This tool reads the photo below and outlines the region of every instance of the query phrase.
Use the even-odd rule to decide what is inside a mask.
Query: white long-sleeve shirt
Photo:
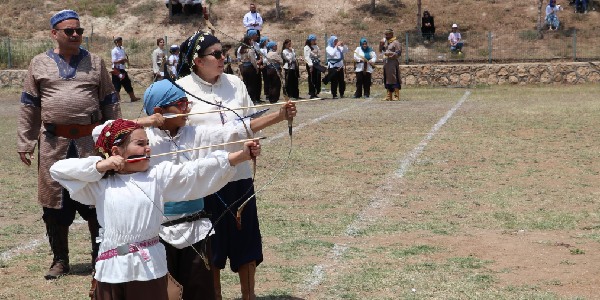
[[[121,69],[125,69],[125,64],[118,64],[114,62],[125,58],[126,58],[126,54],[124,48],[122,47],[117,47],[117,46],[112,49],[111,53],[111,57],[112,63],[113,68]]]
[[[296,69],[297,67],[295,50],[293,49],[284,49],[282,52],[284,60],[283,70],[284,69]]]
[[[312,51],[309,46],[305,45],[304,48],[304,58],[309,67],[313,67],[313,61],[312,63],[313,58],[320,59],[320,50],[318,46],[313,44],[312,49],[313,47]]]
[[[249,138],[241,121],[229,122],[224,126],[219,125],[215,126],[187,126],[181,127],[175,136],[170,137],[167,132],[154,127],[145,129],[149,140],[152,153],[164,153],[210,145],[234,141]],[[160,237],[167,242],[177,248],[180,249],[190,246],[204,239],[212,226],[212,224],[208,218],[202,218],[192,222],[185,222],[167,227],[161,226]],[[211,149],[202,149],[188,152],[178,153],[153,158],[149,161],[153,166],[164,161],[170,161],[178,164],[206,156],[210,153]],[[163,219],[163,222],[174,220],[187,216],[194,212],[189,212],[176,215],[171,215]],[[248,129],[250,129],[249,119],[244,120]]]
[[[362,48],[362,47],[358,46],[354,52],[354,60],[356,61],[356,65],[355,72],[361,72],[364,70],[364,66],[365,64],[363,59],[365,58],[365,53]],[[373,72],[373,68],[371,64],[375,64],[376,62],[376,53],[373,49],[371,52],[371,59],[368,60],[367,67],[367,72],[371,73]]]
[[[166,56],[166,54],[164,50],[158,47],[152,52],[152,61],[153,73],[157,74],[163,72],[161,69],[163,61],[163,60]]]
[[[222,108],[199,101],[190,95],[198,97],[211,103],[218,103],[226,107],[234,109],[241,117],[246,116],[255,112],[255,108],[243,109],[235,109],[241,107],[255,106],[248,95],[246,87],[240,78],[234,75],[226,74],[221,75],[215,84],[210,84],[193,73],[180,79],[176,82],[188,92],[187,97],[193,104],[190,113],[218,110]],[[223,112],[198,115],[189,115],[188,120],[189,125],[220,125],[234,120],[238,118],[233,112],[227,111]],[[236,173],[231,181],[252,178],[253,175],[251,166],[249,162],[246,162],[236,165]],[[233,144],[214,149],[222,149],[231,152],[242,150],[243,144]]]
[[[83,204],[96,206],[97,216],[101,229],[99,254],[119,246],[148,240],[158,236],[163,216],[162,209],[165,202],[191,200],[206,196],[217,191],[229,182],[236,169],[229,164],[228,153],[219,151],[204,159],[191,161],[178,165],[168,162],[153,166],[146,171],[129,174],[116,174],[103,178],[104,173],[97,172],[96,165],[102,158],[97,156],[60,160],[50,168],[51,177],[68,190],[73,199]],[[97,261],[95,267],[95,280],[107,283],[120,283],[134,281],[147,281],[165,276],[167,272],[166,254],[163,244],[157,243],[140,251]]]
[[[339,68],[344,66],[343,55],[343,54],[348,52],[348,48],[345,44],[344,46],[338,46],[334,47],[328,46],[326,47],[327,59],[327,64],[328,68]],[[330,62],[331,59],[336,60],[340,60],[336,62]]]
[[[247,30],[251,29],[262,30],[263,20],[261,16],[258,12],[253,13],[250,11],[244,15],[243,19],[243,23]],[[254,25],[255,23],[259,24],[255,26]]]

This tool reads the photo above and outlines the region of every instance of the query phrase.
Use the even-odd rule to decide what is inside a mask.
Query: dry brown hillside
[[[83,25],[90,33],[93,26],[94,34],[110,37],[116,35],[132,38],[149,38],[167,34],[171,36],[186,36],[197,28],[200,23],[193,17],[178,17],[170,20],[163,0],[114,0],[110,1],[76,0],[51,1],[35,0],[3,0],[3,8],[0,12],[0,36],[23,37],[47,37],[48,18],[56,11],[67,8],[76,9],[82,16]],[[377,34],[387,27],[391,27],[399,31],[407,31],[416,29],[417,0],[377,0],[374,14],[369,13],[370,0],[280,0],[283,14],[281,20],[275,20],[275,0],[254,0],[266,20],[264,32],[270,35],[319,33],[326,32],[352,39],[364,34],[369,35]],[[429,10],[435,17],[438,32],[447,32],[452,23],[459,23],[463,32],[476,31],[507,31],[533,29],[537,20],[538,8],[535,0],[524,1],[518,0],[499,1],[495,0],[422,0],[423,10]],[[251,1],[233,0],[212,0],[211,15],[216,25],[226,33],[240,35],[243,29],[241,19]],[[565,30],[570,28],[600,30],[600,13],[596,10],[584,15],[576,14],[566,0],[558,0],[566,9],[560,14]]]

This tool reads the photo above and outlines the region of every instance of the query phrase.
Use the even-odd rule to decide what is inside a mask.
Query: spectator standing
[[[225,57],[224,66],[224,73],[233,75],[234,73],[232,66],[233,60],[230,55],[229,52],[231,49],[232,45],[228,44],[224,44],[222,48],[223,53]]]
[[[292,98],[299,99],[299,81],[298,83],[299,75],[299,68],[297,60],[295,51],[292,47],[292,43],[290,39],[286,39],[283,44],[281,56],[284,62],[283,67],[285,75],[285,87],[287,96]]]
[[[166,54],[164,50],[165,42],[164,38],[158,38],[156,44],[157,42],[157,47],[152,53],[152,64],[154,76],[154,80],[155,82],[163,79],[164,77],[164,71],[162,68],[163,64],[165,60]]]
[[[283,61],[282,57],[277,51],[277,43],[273,41],[269,41],[267,44],[267,48],[268,52],[267,54],[268,64],[265,65],[266,72],[265,85],[269,87],[266,96],[267,100],[271,103],[275,103],[279,101],[281,90],[281,85],[282,83],[280,77]]]
[[[31,61],[24,83],[17,128],[17,150],[21,160],[25,165],[30,166],[36,143],[39,149],[38,158],[38,201],[42,207],[42,218],[45,224],[53,259],[45,278],[54,280],[70,271],[68,238],[69,228],[78,212],[83,219],[87,221],[92,243],[91,261],[93,266],[98,255],[98,245],[96,241],[99,231],[95,207],[74,201],[70,194],[51,178],[49,170],[56,161],[67,158],[85,157],[96,154],[91,134],[94,127],[105,120],[119,118],[121,114],[118,95],[116,94],[104,61],[98,56],[80,47],[84,29],[80,27],[79,15],[74,10],[63,10],[52,16],[50,20],[52,38],[57,42],[56,48],[35,56]]]
[[[256,11],[256,7],[254,3],[251,3],[249,7],[250,11],[244,15],[243,20],[243,24],[246,29],[248,35],[250,30],[256,30],[258,36],[260,39],[260,32],[262,29],[263,24],[263,20],[260,14]]]
[[[238,273],[241,287],[242,299],[255,299],[254,287],[256,267],[263,261],[262,244],[255,197],[252,197],[241,214],[241,225],[238,229],[235,213],[241,203],[232,204],[241,198],[245,199],[254,194],[251,165],[247,162],[236,166],[236,175],[226,186],[216,193],[205,198],[205,208],[211,215],[211,220],[215,225],[215,233],[211,238],[211,246],[213,258],[211,262],[215,280],[215,289],[218,300],[221,296],[220,277],[220,270],[225,268],[228,258],[231,270]],[[180,70],[180,74],[190,74],[176,81],[188,92],[188,98],[193,99],[190,94],[203,99],[208,99],[231,109],[235,109],[244,117],[256,112],[243,82],[236,76],[223,74],[222,64],[224,59],[221,45],[218,39],[209,33],[197,32],[182,44],[181,52],[187,54],[181,58],[182,66],[189,66]],[[223,125],[228,122],[232,122],[238,117],[231,112],[223,112],[190,116],[189,125]],[[288,102],[281,105],[280,111],[252,119],[263,124],[263,128],[285,120],[296,115],[295,103]],[[218,110],[222,108],[192,99],[193,104],[191,113]],[[239,149],[240,145],[229,145],[221,148],[232,150]],[[227,212],[220,221],[215,220],[230,207],[233,214]],[[188,52],[188,46],[193,48]],[[250,106],[251,108],[237,109]]]
[[[424,38],[429,41],[433,39],[434,38],[435,30],[434,17],[430,15],[429,11],[424,11],[422,19],[421,31],[423,38]]]
[[[321,73],[325,71],[325,69],[320,63],[320,59],[321,55],[319,47],[316,43],[316,35],[310,34],[307,39],[303,50],[304,54],[304,59],[306,64],[306,68],[308,75],[308,86],[310,99],[317,98],[321,90]]]
[[[402,48],[401,44],[396,38],[392,29],[387,29],[385,32],[385,37],[380,46],[383,50],[382,53],[384,60],[384,68],[383,72],[384,78],[384,85],[387,91],[386,101],[400,100],[401,78],[400,79],[399,59],[401,58]]]
[[[261,82],[262,59],[260,55],[256,54],[261,52],[256,50],[255,44],[256,32],[255,30],[250,30],[248,35],[244,39],[242,44],[239,49],[241,66],[240,67],[243,81],[254,104],[255,103],[262,103],[261,95],[262,80]]]
[[[587,13],[588,11],[588,0],[576,0],[575,3],[575,8],[576,6],[575,12],[578,13]]]
[[[376,61],[376,52],[368,44],[367,38],[362,37],[359,42],[359,47],[356,48],[354,52],[355,67],[356,81],[356,91],[353,98],[361,98],[364,90],[364,94],[365,98],[370,98],[370,89],[372,82],[372,73],[374,69],[374,65]]]
[[[177,15],[182,13],[183,11],[183,7],[182,3],[178,0],[165,0],[165,5],[169,10],[169,5],[171,5],[171,11],[172,15]]]
[[[345,71],[344,64],[344,54],[348,52],[348,48],[343,42],[338,40],[337,36],[333,35],[328,39],[328,46],[326,47],[328,70],[327,76],[323,80],[326,85],[331,80],[331,90],[333,99],[337,99],[338,91],[338,87],[340,97],[344,98],[345,87],[346,87],[344,75]]]
[[[170,48],[170,55],[168,59],[168,64],[170,73],[172,79],[178,78],[177,69],[178,69],[179,55],[180,49],[178,45],[172,45]]]
[[[128,57],[123,46],[123,41],[122,37],[116,37],[114,40],[115,47],[112,49],[111,54],[113,71],[112,74],[112,82],[118,95],[120,92],[122,86],[130,97],[130,101],[133,102],[140,100],[140,98],[136,97],[134,92],[130,78],[126,70],[125,71],[126,66],[129,62]]]
[[[264,36],[263,36],[259,38],[258,46],[258,50],[260,51],[262,67],[261,70],[261,74],[264,94],[267,99],[269,92],[269,82],[270,82],[267,78],[267,67],[269,63],[267,56],[268,50],[267,45],[269,41],[270,41],[268,37]]]
[[[463,44],[461,35],[459,31],[458,30],[458,25],[453,23],[452,27],[451,32],[448,37],[449,47],[450,45],[450,51],[459,55],[463,54],[462,53]]]
[[[546,8],[546,15],[545,20],[546,24],[549,28],[549,30],[558,30],[560,25],[560,22],[558,17],[557,14],[558,11],[563,10],[561,6],[556,4],[556,0],[550,0],[549,3]]]

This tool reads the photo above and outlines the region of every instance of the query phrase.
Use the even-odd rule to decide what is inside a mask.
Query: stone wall
[[[449,65],[401,65],[401,75],[404,86],[466,86],[506,84],[563,84],[600,83],[600,62],[576,62],[568,63],[562,62],[560,63],[526,63],[504,64],[477,64],[469,65],[465,64]],[[24,79],[26,70],[0,70],[0,87],[14,86],[20,87]],[[143,88],[148,86],[152,81],[152,74],[150,69],[130,69],[128,72],[136,85]],[[382,83],[382,65],[378,65],[373,75],[374,83]],[[349,65],[346,71],[346,82],[353,83],[356,77],[352,74],[353,66]],[[301,67],[301,78],[306,78],[305,68]]]

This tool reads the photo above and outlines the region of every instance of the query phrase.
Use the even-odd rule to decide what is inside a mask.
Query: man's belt
[[[174,220],[163,223],[162,226],[168,227],[179,224],[188,222],[192,222],[198,220],[202,218],[210,218],[211,214],[210,214],[203,210],[202,210],[193,214]]]
[[[129,244],[124,244],[115,248],[109,250],[102,253],[97,257],[96,261],[106,260],[116,256],[122,256],[131,253],[139,252],[146,248],[150,247],[159,243],[160,240],[158,236],[148,240]],[[148,253],[141,253],[145,260],[147,260],[146,255]]]
[[[72,139],[76,139],[87,136],[91,136],[93,129],[101,123],[95,123],[86,125],[72,124],[66,124],[68,125],[49,123],[44,123],[44,128],[45,126],[46,131],[56,136]]]

